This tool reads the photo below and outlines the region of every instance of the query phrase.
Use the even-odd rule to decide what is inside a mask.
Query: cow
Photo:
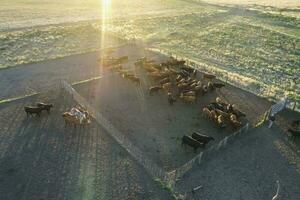
[[[53,106],[53,104],[47,104],[40,102],[39,102],[35,105],[38,105],[36,106],[42,109],[42,110],[46,110],[48,113],[49,115],[50,111],[50,110]]]
[[[188,77],[189,75],[190,74],[185,71],[181,71],[180,73],[179,71],[179,75],[181,75],[183,77]]]
[[[206,107],[204,107],[202,111],[202,116],[207,119],[210,119],[211,118],[211,114],[210,110]]]
[[[211,115],[211,119],[213,122],[217,122],[218,118],[218,116],[215,110],[212,110],[210,111]]]
[[[169,91],[170,90],[172,85],[171,82],[169,82],[162,85],[162,86],[164,90]]]
[[[216,122],[219,127],[221,128],[225,128],[226,127],[225,122],[224,116],[222,115],[218,115],[217,118]]]
[[[212,74],[210,74],[204,73],[203,76],[204,79],[207,79],[211,80],[216,78],[216,76]]]
[[[210,90],[214,90],[213,84],[210,80],[207,85],[208,89]]]
[[[42,112],[43,108],[40,107],[26,106],[25,105],[24,109],[28,117],[29,115],[33,116],[31,115],[36,114],[36,116],[40,116],[41,112]]]
[[[181,83],[177,85],[179,90],[183,90],[187,88],[188,86],[189,85],[185,83]]]
[[[187,103],[192,103],[190,104],[195,103],[196,99],[196,97],[194,96],[187,96],[181,95],[180,97],[183,101]]]
[[[172,93],[168,92],[168,101],[170,105],[174,105],[172,104],[177,101],[176,100],[173,96]]]
[[[235,114],[231,114],[230,117],[230,121],[237,121],[237,116]]]
[[[194,139],[190,136],[183,135],[185,136],[182,137],[182,141],[181,146],[186,145],[187,145],[193,148],[195,153],[196,153],[197,149],[200,148],[204,148],[205,146],[205,144],[203,143],[201,143]]]
[[[225,86],[225,84],[221,83],[213,83],[213,87],[216,88],[220,89],[221,88]]]
[[[140,84],[140,78],[139,78],[135,76],[130,76],[127,78],[134,82],[138,84]]]
[[[202,88],[202,90],[204,94],[208,92],[208,88],[205,84]]]
[[[195,93],[197,92],[193,91],[188,90],[188,91],[183,92],[182,91],[181,96],[194,96],[197,94]]]
[[[290,128],[289,127],[288,132],[292,134],[291,135],[292,140],[295,140],[297,138],[295,137],[300,137],[300,130],[294,129],[295,128]]]
[[[194,69],[190,67],[186,66],[183,66],[180,68],[183,72],[183,70],[191,74],[192,73],[194,72]]]
[[[205,145],[209,142],[216,139],[213,138],[213,137],[201,134],[197,132],[193,132],[192,137],[194,139],[201,143],[205,144]]]
[[[242,123],[237,120],[237,116],[235,114],[231,114],[230,117],[230,124],[234,127],[232,128],[237,129],[241,127],[242,125]]]
[[[215,111],[216,111],[218,115],[222,115],[223,116],[225,120],[229,120],[230,118],[230,114],[225,112],[221,110],[216,108]]]
[[[149,93],[151,94],[155,92],[159,92],[158,91],[163,89],[162,86],[153,86],[149,88]]]
[[[211,108],[220,110],[224,112],[226,111],[227,113],[226,105],[219,103],[213,102],[209,104],[210,109]]]
[[[165,84],[169,82],[170,82],[170,78],[168,77],[166,78],[165,78],[159,81],[161,85]]]
[[[230,111],[238,117],[236,118],[246,117],[246,114],[242,112],[238,109],[237,109],[235,105],[234,104],[231,106],[231,110]]]
[[[182,78],[181,74],[180,76],[179,74],[176,78],[176,81],[179,82]]]

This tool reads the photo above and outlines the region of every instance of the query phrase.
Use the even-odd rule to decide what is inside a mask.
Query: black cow
[[[36,104],[37,106],[38,107],[42,109],[42,110],[46,110],[48,113],[49,115],[50,111],[50,110],[53,106],[53,104],[48,104],[40,102]]]
[[[227,104],[223,103],[219,103],[214,102],[210,103],[207,107],[211,110],[219,109],[220,110],[224,112],[225,112],[227,108]]]
[[[213,83],[213,87],[216,88],[221,88],[225,86],[225,84],[221,83]]]
[[[201,148],[205,147],[205,144],[201,143],[189,136],[184,135],[182,138],[182,142],[181,145],[187,145],[191,146],[194,150],[195,153],[199,147],[200,148],[201,146]]]
[[[158,91],[163,89],[162,86],[153,86],[149,88],[149,91],[150,95],[155,92],[159,92]]]
[[[192,137],[194,139],[201,143],[205,144],[205,145],[212,140],[214,140],[214,138],[210,136],[204,135],[197,132],[193,132]]]
[[[39,107],[25,106],[24,109],[27,115],[27,116],[35,114],[38,116],[40,116],[41,112],[43,109]]]
[[[289,132],[291,133],[291,137],[294,141],[296,138],[296,137],[300,137],[300,130],[297,130],[293,128],[289,128],[288,131]]]
[[[178,73],[183,77],[188,77],[189,75],[189,73],[184,70],[183,70],[180,72]]]
[[[194,69],[190,67],[186,66],[182,66],[181,69],[183,71],[185,71],[190,74],[194,72]]]
[[[238,118],[242,117],[246,117],[246,114],[236,108],[235,109],[232,105],[228,105],[230,106],[227,106],[227,111],[232,113],[236,115]]]

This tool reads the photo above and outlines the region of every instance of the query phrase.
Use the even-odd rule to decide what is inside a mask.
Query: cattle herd
[[[234,104],[230,104],[225,102],[220,99],[222,98],[217,97],[215,102],[212,102],[203,108],[202,113],[203,117],[210,120],[215,123],[218,127],[222,128],[226,128],[226,123],[228,123],[235,129],[239,129],[242,125],[241,118],[245,117],[246,115],[238,109],[236,107]]]
[[[217,89],[219,89],[225,86],[223,83],[216,81],[216,75],[205,73],[198,74],[198,71],[186,65],[185,61],[175,59],[171,57],[168,61],[157,64],[154,60],[150,60],[145,57],[141,58],[136,61],[134,70],[123,69],[122,63],[128,61],[128,57],[125,56],[117,58],[110,58],[104,63],[106,63],[105,67],[117,72],[124,78],[128,79],[140,85],[140,79],[136,74],[136,68],[140,68],[144,70],[151,81],[152,84],[149,88],[149,94],[152,95],[161,91],[165,92],[166,98],[171,106],[178,100],[180,100],[188,104],[193,104],[202,96]],[[231,125],[235,130],[242,126],[241,118],[246,116],[234,105],[224,102],[218,97],[215,102],[212,102],[203,108],[202,113],[203,117],[213,122],[218,127],[223,128],[227,126],[227,124]],[[182,145],[187,145],[192,147],[195,151],[202,146],[202,148],[210,141],[215,138],[195,132],[190,136],[184,135],[182,138]]]
[[[147,73],[148,77],[154,81],[153,85],[149,87],[149,94],[151,95],[157,92],[161,91],[165,91],[167,95],[168,102],[172,105],[178,99],[190,104],[195,103],[200,96],[214,90],[214,89],[226,86],[222,83],[213,82],[217,76],[210,74],[203,74],[201,78],[197,75],[197,70],[185,65],[185,61],[180,61],[172,58],[166,62],[161,63],[157,64],[152,60],[147,60],[147,58],[142,58],[135,61],[135,66],[143,68]]]
[[[81,126],[86,125],[91,123],[91,117],[89,113],[84,109],[79,106],[71,108],[69,111],[63,113],[62,116],[65,122],[65,125],[70,125],[76,128],[77,125]],[[53,104],[49,104],[40,102],[35,104],[37,105],[35,106],[25,106],[24,109],[27,115],[27,117],[35,115],[40,117],[41,113],[43,110],[47,111],[48,114],[50,114],[50,111],[52,107],[53,109]]]

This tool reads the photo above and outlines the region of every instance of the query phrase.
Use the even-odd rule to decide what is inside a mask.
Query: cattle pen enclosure
[[[219,142],[221,140],[235,131],[229,126],[223,129],[221,129],[206,119],[202,115],[202,108],[207,104],[214,100],[218,95],[218,91],[214,91],[204,96],[195,104],[189,104],[179,101],[170,106],[167,100],[166,94],[163,91],[156,94],[150,95],[148,89],[150,83],[145,76],[140,86],[121,77],[119,74],[107,71],[102,78],[91,82],[74,86],[75,90],[81,95],[98,111],[135,145],[144,152],[146,156],[151,158],[160,166],[169,171],[181,166],[205,149],[199,149],[196,154],[191,147],[183,148],[181,145],[181,139],[183,135],[190,135],[195,131],[214,137],[216,140],[208,144],[206,148]],[[139,77],[142,77],[142,73],[138,70]]]

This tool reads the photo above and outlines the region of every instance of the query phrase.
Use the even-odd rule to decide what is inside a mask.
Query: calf
[[[27,115],[27,116],[35,114],[38,116],[40,116],[41,112],[43,109],[39,107],[25,106],[24,109]]]
[[[50,110],[53,106],[53,104],[47,104],[40,102],[36,104],[37,106],[38,107],[42,109],[42,110],[46,110],[48,113],[49,115],[50,111]]]
[[[182,138],[182,142],[181,145],[184,146],[182,145],[187,145],[193,148],[194,150],[195,153],[199,147],[200,148],[201,146],[201,148],[205,147],[205,144],[201,143],[189,136],[184,135]]]
[[[169,82],[170,82],[170,78],[166,77],[168,78],[165,78],[159,81],[161,85],[163,85]]]
[[[215,75],[211,74],[204,73],[203,76],[204,79],[214,79],[217,77]]]
[[[295,137],[300,137],[300,130],[297,130],[293,128],[289,128],[288,131],[289,133],[290,131],[292,140],[295,140],[297,138]]]
[[[204,107],[202,111],[202,116],[207,119],[210,119],[211,117],[211,113],[209,109],[205,107]]]
[[[157,92],[162,89],[162,86],[153,86],[149,88],[149,93],[151,94],[155,92]]]
[[[140,84],[140,78],[139,78],[135,76],[130,76],[127,78],[134,82],[138,84]]]
[[[174,105],[172,104],[177,101],[176,100],[173,96],[172,93],[168,92],[168,101],[170,105]]]
[[[194,139],[201,143],[203,143],[205,145],[209,142],[213,140],[214,140],[214,138],[210,136],[205,135],[195,132],[193,132],[192,137]]]
[[[216,88],[221,88],[225,86],[225,84],[221,83],[213,83],[213,87]]]
[[[187,96],[181,95],[180,97],[183,101],[187,103],[191,103],[191,104],[196,102],[196,97],[194,96]]]

